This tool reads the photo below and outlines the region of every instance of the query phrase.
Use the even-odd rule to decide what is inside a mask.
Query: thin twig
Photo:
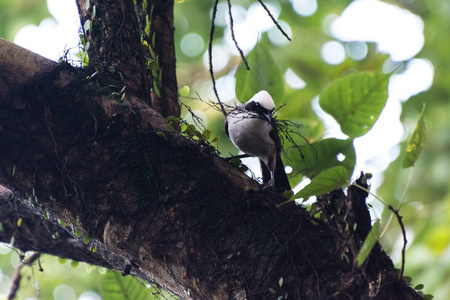
[[[268,14],[270,18],[271,18],[273,22],[281,33],[290,41],[292,41],[290,37],[288,35],[282,28],[278,22],[271,13],[269,9],[267,7],[263,2],[262,0],[258,0],[258,1]]]
[[[227,114],[223,105],[220,99],[217,90],[214,75],[212,57],[212,45],[214,37],[215,25],[215,21],[217,13],[218,0],[216,0],[214,4],[213,9],[212,19],[210,31],[210,37],[208,50],[209,60],[209,70],[213,85],[213,89],[221,108],[222,113],[223,113],[225,117]]]
[[[232,13],[232,8],[231,1],[229,0],[227,0],[229,11],[230,23],[230,27],[232,39],[235,44],[237,51],[238,49],[239,54],[245,65],[247,70],[250,70],[250,68],[246,60],[243,52],[239,46],[235,37],[234,32],[234,23]]]
[[[408,180],[402,195],[399,202],[397,209],[398,210],[400,209],[404,201],[406,194],[407,191],[411,182],[412,176],[414,170],[414,166],[412,166],[409,173]],[[387,230],[392,220],[393,216],[393,214],[391,214],[385,226],[380,235],[380,238],[383,237]]]
[[[388,207],[389,211],[390,210],[396,215],[399,225],[400,225],[403,237],[403,241],[402,256],[401,271],[400,269],[399,279],[401,279],[403,278],[405,263],[405,256],[407,241],[406,235],[406,231],[403,223],[402,220],[403,217],[399,215],[399,211],[396,209],[394,209],[390,204]]]
[[[41,254],[42,253],[34,253],[26,259],[22,261],[22,262],[16,269],[11,279],[11,285],[7,300],[11,300],[14,299],[18,290],[20,285],[21,275],[20,273],[22,268],[25,266],[31,266],[33,262],[39,258]],[[39,270],[42,270],[41,266]]]

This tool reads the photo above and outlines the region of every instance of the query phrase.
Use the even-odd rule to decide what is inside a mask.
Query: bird
[[[225,132],[235,146],[240,150],[250,156],[258,157],[259,159],[263,178],[263,183],[265,187],[274,187],[281,190],[291,190],[288,178],[281,157],[282,147],[276,123],[272,117],[275,106],[274,102],[270,94],[267,91],[263,90],[257,93],[249,100],[245,104],[238,106],[229,112],[225,120]]]

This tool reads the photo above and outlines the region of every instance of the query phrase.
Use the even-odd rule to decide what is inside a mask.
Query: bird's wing
[[[281,155],[282,148],[281,139],[280,141],[279,133],[276,122],[272,119],[271,124],[272,129],[269,133],[270,138],[275,142],[273,143],[277,146],[277,150]]]
[[[224,122],[225,128],[225,132],[228,137],[229,137],[228,126],[228,121],[226,117],[225,119],[225,124]]]

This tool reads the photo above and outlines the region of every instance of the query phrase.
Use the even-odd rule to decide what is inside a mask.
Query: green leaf
[[[145,29],[144,31],[147,36],[150,36],[150,33],[151,29],[150,31],[151,22],[149,22],[149,15],[146,15],[146,24]]]
[[[174,124],[179,124],[180,122],[180,118],[178,118],[173,116],[169,116],[165,118],[165,120],[167,123]]]
[[[379,234],[380,220],[376,219],[373,225],[371,230],[365,240],[356,258],[356,262],[360,268],[369,255],[374,246],[378,240]]]
[[[291,165],[294,169],[294,173],[298,172],[312,179],[325,170],[338,166],[342,166],[346,168],[347,172],[347,177],[349,180],[353,172],[356,161],[356,156],[352,139],[342,140],[331,138],[329,138],[307,145],[303,142],[299,140],[295,140],[294,142],[301,147],[301,152],[290,144],[284,146],[287,151],[288,160],[291,161]]]
[[[425,287],[424,286],[423,284],[419,284],[415,286],[414,289],[417,290],[421,290]]]
[[[197,131],[195,125],[191,124],[188,124],[184,130],[183,133],[189,136],[194,136],[196,131]]]
[[[83,238],[84,244],[88,244],[90,240],[88,236],[84,236]]]
[[[220,137],[218,136],[216,136],[211,142],[211,143],[215,143],[220,141]]]
[[[237,99],[243,103],[250,99],[253,95],[262,90],[266,90],[272,97],[276,105],[280,104],[283,99],[284,93],[284,87],[283,76],[278,65],[274,60],[267,46],[263,43],[259,43],[255,47],[248,55],[246,59],[251,70],[247,70],[244,62],[241,62],[238,67],[235,76],[236,80],[235,91]]]
[[[65,264],[68,260],[69,259],[63,258],[58,257],[58,261],[61,265]]]
[[[424,103],[421,115],[420,113],[419,118],[406,151],[406,155],[403,161],[403,168],[407,168],[413,166],[422,152],[426,140],[427,132],[426,126],[424,118],[425,106]]]
[[[119,272],[108,270],[101,278],[101,286],[100,295],[102,299],[115,300],[141,300],[164,299],[178,299],[165,291],[159,290],[153,286],[147,289],[146,284],[141,284],[136,279],[131,276],[122,276]]]
[[[204,140],[209,140],[209,139],[211,136],[211,131],[207,129],[205,129],[202,133],[201,135]]]
[[[339,166],[326,170],[313,179],[307,186],[294,195],[294,199],[302,198],[305,200],[314,195],[321,195],[340,187],[347,182],[347,170],[342,166]]]
[[[283,193],[283,198],[287,200],[291,199],[294,195],[294,192],[292,190],[288,190]]]
[[[403,279],[406,283],[411,283],[412,282],[412,278],[409,276],[404,276]]]
[[[189,96],[190,91],[190,87],[188,85],[184,85],[179,91],[180,96],[184,96],[185,97]]]
[[[160,87],[159,83],[156,81],[154,81],[153,84],[153,89],[155,93],[158,98],[161,98],[161,94]]]
[[[160,131],[156,132],[157,135],[167,141],[168,141],[168,139],[164,132],[163,131]]]
[[[58,222],[61,226],[66,227],[67,223],[66,225],[66,222],[60,219],[58,219]]]
[[[230,159],[229,162],[229,163],[235,167],[239,167],[242,163],[242,162],[239,158],[235,157],[234,157]]]
[[[77,269],[79,266],[79,262],[77,261],[71,261],[71,266],[73,269]]]
[[[168,129],[172,132],[176,131],[175,130],[173,126],[171,124],[167,123],[166,125]],[[167,138],[166,139],[167,141]]]
[[[319,102],[322,109],[333,117],[340,125],[343,132],[352,138],[361,136],[370,130],[375,122],[378,118],[386,103],[388,96],[387,88],[390,74],[385,74],[373,72],[365,72],[345,76],[337,80],[330,85],[320,97]]]

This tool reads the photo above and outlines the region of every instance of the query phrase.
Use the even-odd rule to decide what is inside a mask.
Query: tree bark
[[[303,207],[291,203],[280,206],[285,199],[272,189],[261,190],[259,184],[220,158],[213,147],[202,141],[190,140],[168,126],[161,114],[151,107],[150,92],[140,90],[140,84],[147,88],[147,76],[141,54],[129,57],[139,42],[125,45],[123,38],[111,44],[110,37],[122,34],[126,37],[140,36],[135,30],[143,21],[134,15],[116,19],[131,11],[129,1],[89,1],[100,9],[101,5],[112,4],[106,10],[93,16],[92,11],[79,4],[82,20],[99,18],[101,28],[92,30],[90,56],[92,64],[90,68],[74,68],[65,63],[57,64],[0,39],[0,183],[14,191],[14,200],[2,196],[0,219],[4,229],[0,234],[0,239],[5,242],[14,241],[14,246],[22,250],[33,250],[116,269],[158,284],[186,299],[421,299],[415,292],[397,277],[392,263],[378,245],[363,267],[357,268],[353,262],[365,233],[350,231],[354,224],[345,225],[345,214],[336,214],[329,223],[312,217]],[[320,198],[326,215],[349,201],[347,215],[352,213],[352,207],[364,207],[365,196],[355,191],[347,197],[339,190]],[[159,98],[164,115],[176,110],[173,97],[177,85],[168,83]],[[125,85],[131,89],[122,99],[118,99],[114,87]],[[365,229],[371,221],[349,218]],[[174,69],[175,56],[164,68]],[[105,32],[104,41],[93,37],[100,32]],[[117,68],[114,72],[107,71],[111,64]],[[168,14],[167,7],[157,13]],[[22,218],[22,225],[18,227],[17,218]],[[83,242],[84,235],[89,237],[89,243]],[[107,26],[121,29],[115,31]]]

